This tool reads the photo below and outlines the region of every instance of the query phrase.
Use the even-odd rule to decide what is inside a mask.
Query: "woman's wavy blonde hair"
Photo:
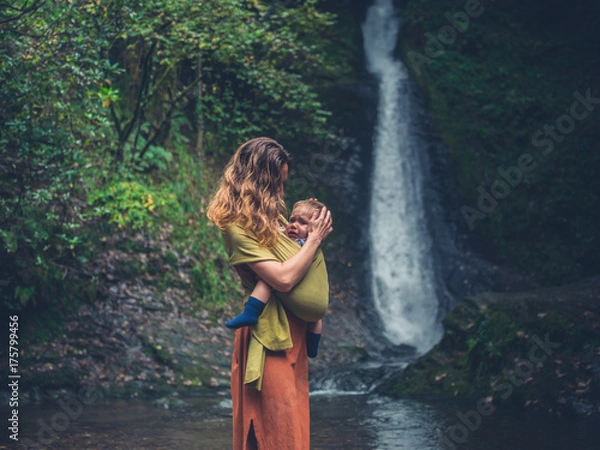
[[[287,213],[281,193],[282,181],[282,169],[285,164],[291,165],[291,155],[278,143],[272,139],[261,137],[247,141],[239,147],[226,165],[217,191],[209,205],[207,211],[208,218],[222,230],[232,223],[236,223],[243,227],[247,234],[257,239],[260,244],[266,246],[276,245],[279,235],[279,215]]]

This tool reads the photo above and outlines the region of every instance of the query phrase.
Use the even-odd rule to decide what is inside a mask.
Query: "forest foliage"
[[[558,0],[467,0],[407,1],[402,13],[400,45],[402,56],[424,92],[442,138],[448,147],[456,169],[459,204],[453,206],[453,212],[469,237],[478,242],[489,260],[511,265],[548,283],[559,284],[599,273],[600,180],[597,175],[600,159],[598,144],[600,138],[600,4],[593,0],[568,3]]]
[[[207,300],[221,298],[228,288],[209,276],[222,266],[223,256],[215,229],[208,226],[202,211],[211,187],[210,163],[219,162],[244,139],[266,134],[301,149],[339,143],[330,126],[333,120],[319,93],[354,76],[347,61],[359,59],[356,43],[356,18],[343,22],[323,8],[355,6],[355,2],[252,0],[134,0],[0,0],[0,304],[17,310],[75,305],[80,299],[95,299],[94,278],[84,270],[102,237],[118,231],[149,233],[167,219],[181,236],[187,235],[204,261],[193,272]],[[400,42],[403,57],[426,95],[437,126],[456,166],[460,203],[454,212],[470,235],[476,237],[490,260],[510,263],[554,284],[598,273],[599,182],[597,175],[600,104],[579,101],[574,119],[570,109],[579,97],[600,99],[597,73],[600,69],[600,8],[591,0],[568,4],[557,0],[503,1],[416,0],[403,2]],[[530,155],[536,168],[506,177],[506,171],[528,161],[522,155]]]
[[[205,169],[211,160],[227,155],[241,142],[257,135],[268,135],[278,139],[322,143],[336,140],[328,125],[329,114],[316,91],[347,71],[343,58],[332,54],[325,41],[331,42],[336,16],[320,9],[317,1],[201,0],[16,0],[0,3],[0,215],[1,304],[15,310],[67,307],[83,299],[94,299],[94,279],[82,269],[94,254],[94,243],[117,230],[150,232],[166,218],[194,238],[197,251],[207,257],[198,271],[213,275],[223,256],[216,230],[208,225],[202,211],[209,192],[210,175]],[[222,296],[225,287],[209,282],[206,298]]]

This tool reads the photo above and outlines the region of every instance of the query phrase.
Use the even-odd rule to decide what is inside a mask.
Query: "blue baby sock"
[[[266,304],[254,297],[250,296],[247,301],[243,312],[226,323],[226,327],[233,329],[242,328],[240,327],[255,325]]]
[[[313,333],[309,331],[306,335],[307,353],[309,358],[315,358],[318,354],[318,348],[321,336],[321,334]]]

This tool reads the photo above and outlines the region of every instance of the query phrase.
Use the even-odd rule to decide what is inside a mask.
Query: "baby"
[[[247,301],[243,312],[226,323],[227,328],[236,329],[245,326],[251,326],[256,324],[258,319],[270,297],[271,293],[271,288],[266,282],[259,280]],[[308,225],[310,220],[314,213],[319,211],[324,205],[318,201],[310,199],[296,202],[293,208],[288,224],[285,229],[285,234],[290,238],[294,240],[301,246],[305,243],[308,233]],[[308,326],[306,339],[308,356],[312,358],[316,357],[318,353],[318,348],[322,332],[322,319],[315,322],[309,322]]]

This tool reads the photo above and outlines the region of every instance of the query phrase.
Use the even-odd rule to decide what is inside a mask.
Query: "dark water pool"
[[[311,432],[312,449],[380,449],[439,450],[452,448],[470,450],[538,450],[595,450],[600,448],[600,422],[596,419],[562,419],[503,411],[496,411],[478,420],[469,405],[452,405],[411,400],[396,400],[372,395],[356,394],[315,393],[311,398],[312,417]],[[109,401],[97,401],[89,405],[65,402],[52,402],[42,405],[28,405],[20,408],[19,431],[20,445],[4,442],[10,448],[59,449],[105,449],[116,450],[155,449],[218,450],[231,448],[231,428],[230,403],[227,397],[185,398],[183,407],[167,409],[155,406],[149,400]]]

